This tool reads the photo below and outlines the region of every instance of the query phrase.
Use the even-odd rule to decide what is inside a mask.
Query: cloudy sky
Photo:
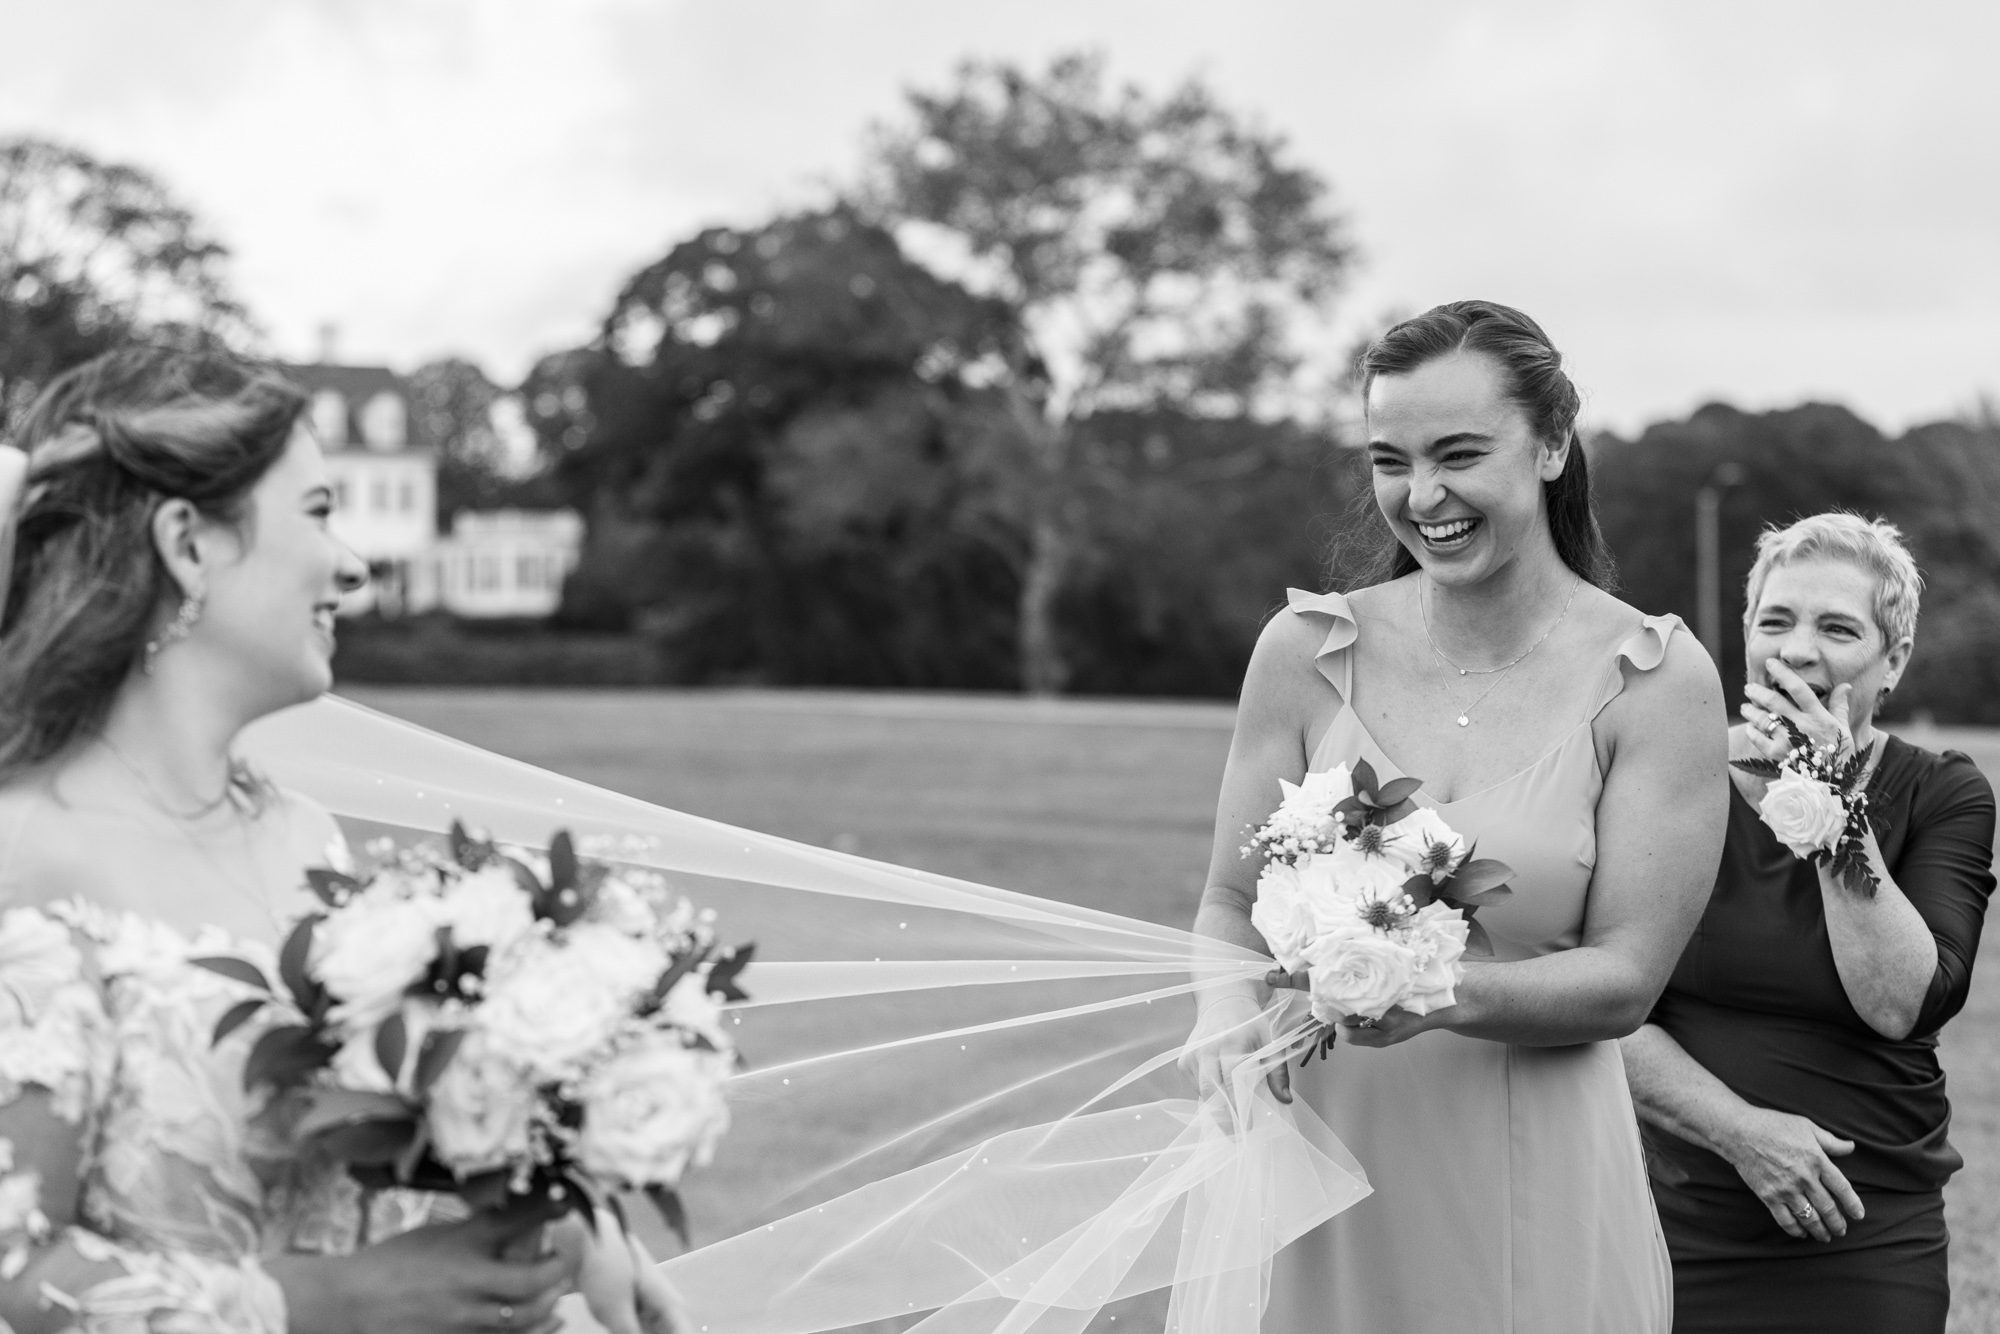
[[[0,0],[10,50],[0,85],[0,132],[45,134],[158,173],[233,247],[237,285],[283,355],[309,356],[322,321],[338,326],[343,358],[409,366],[443,352],[472,355],[499,378],[517,377],[538,354],[588,338],[622,278],[698,227],[812,202],[855,168],[868,126],[895,115],[904,87],[939,85],[966,55],[1041,63],[1061,49],[1102,47],[1115,75],[1161,90],[1192,74],[1273,129],[1330,182],[1364,260],[1331,317],[1348,328],[1466,294],[1514,302],[1537,316],[1567,351],[1596,423],[1625,430],[1719,397],[1751,408],[1835,398],[1889,428],[1961,412],[2000,387],[2000,10],[1985,0],[1559,0],[1351,3],[1347,0],[709,0]]]

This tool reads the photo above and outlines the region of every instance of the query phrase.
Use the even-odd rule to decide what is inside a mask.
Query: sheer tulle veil
[[[1194,990],[1208,980],[1262,975],[1269,960],[1166,927],[858,858],[665,810],[482,751],[339,700],[327,699],[261,722],[247,739],[251,757],[277,780],[326,804],[354,839],[434,837],[459,818],[504,842],[539,847],[565,827],[600,854],[659,870],[689,899],[714,910],[723,941],[755,940],[758,958],[744,978],[753,998],[730,1014],[749,1066],[732,1084],[733,1129],[714,1161],[685,1183],[695,1247],[664,1264],[700,1332],[796,1334],[866,1325],[931,1333],[1082,1331],[1107,1302],[1172,1287],[1168,1328],[1188,1334],[1255,1334],[1273,1252],[1368,1193],[1360,1167],[1308,1108],[1279,1105],[1246,1067],[1235,1088],[1197,1103],[1174,1064],[1194,1018]]]

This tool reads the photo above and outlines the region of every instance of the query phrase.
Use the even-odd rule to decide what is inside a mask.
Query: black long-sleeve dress
[[[1942,1331],[1949,1298],[1942,1185],[1963,1162],[1947,1138],[1950,1110],[1936,1053],[1938,1029],[1963,1007],[1991,890],[1995,805],[1992,788],[1969,758],[1957,752],[1934,754],[1890,736],[1869,786],[1871,808],[1885,864],[1937,940],[1938,965],[1911,1036],[1883,1038],[1857,1014],[1842,987],[1830,945],[1816,869],[1787,851],[1733,786],[1726,847],[1711,901],[1650,1020],[1747,1102],[1806,1117],[1857,1146],[1835,1162],[1863,1200],[1866,1217],[1830,1244],[1788,1237],[1726,1159],[1652,1126],[1645,1127],[1654,1191],[1675,1269],[1676,1334],[1722,1332]]]

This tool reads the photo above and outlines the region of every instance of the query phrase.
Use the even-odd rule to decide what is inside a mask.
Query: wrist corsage
[[[1868,766],[1858,749],[1843,756],[1837,743],[1814,745],[1790,719],[1780,719],[1792,747],[1782,760],[1759,758],[1730,761],[1734,767],[1767,780],[1768,786],[1758,809],[1762,821],[1795,856],[1829,868],[1848,891],[1872,898],[1880,885],[1867,856],[1865,840],[1870,830],[1865,782]]]

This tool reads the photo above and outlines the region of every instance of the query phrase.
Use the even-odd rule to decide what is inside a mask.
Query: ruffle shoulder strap
[[[1599,697],[1594,702],[1590,713],[1593,718],[1624,690],[1627,678],[1626,667],[1628,663],[1634,672],[1645,673],[1656,669],[1664,660],[1669,642],[1676,632],[1687,633],[1685,625],[1677,615],[1644,615],[1641,625],[1619,644]]]
[[[1337,592],[1318,593],[1292,588],[1287,590],[1288,608],[1292,614],[1327,623],[1325,637],[1314,655],[1317,669],[1339,693],[1344,702],[1351,696],[1352,661],[1347,651],[1357,639],[1358,627],[1347,597]]]

